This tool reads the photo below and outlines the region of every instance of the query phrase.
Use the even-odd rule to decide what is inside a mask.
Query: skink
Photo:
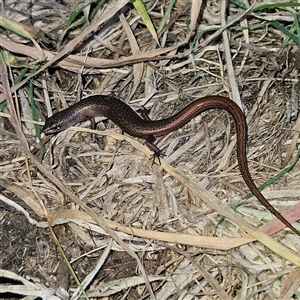
[[[97,95],[93,95],[84,99],[72,106],[55,114],[47,119],[43,128],[43,131],[45,135],[55,134],[68,128],[82,121],[89,120],[94,123],[94,118],[98,116],[103,116],[108,118],[121,128],[125,132],[132,136],[145,139],[149,147],[159,156],[161,151],[154,143],[156,137],[164,135],[174,131],[180,128],[202,112],[216,108],[225,110],[232,115],[236,125],[237,131],[237,157],[240,170],[245,182],[251,191],[264,206],[275,216],[295,233],[300,236],[300,232],[294,227],[271,205],[261,193],[255,184],[252,178],[248,168],[246,148],[247,136],[247,124],[244,114],[237,104],[228,98],[221,96],[209,96],[198,99],[192,102],[171,117],[159,120],[152,120],[140,117],[132,108],[122,101],[112,96]]]

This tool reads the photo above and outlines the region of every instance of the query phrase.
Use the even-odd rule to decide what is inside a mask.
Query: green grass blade
[[[133,4],[138,13],[144,22],[150,33],[157,43],[159,43],[158,40],[157,34],[152,22],[152,21],[148,13],[146,8],[141,0],[133,0]]]

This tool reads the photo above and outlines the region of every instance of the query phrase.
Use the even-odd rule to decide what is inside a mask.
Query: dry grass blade
[[[175,47],[169,47],[169,48],[150,50],[146,52],[138,53],[132,56],[123,58],[116,60],[98,58],[88,57],[84,57],[76,55],[69,55],[63,59],[57,58],[60,60],[57,64],[63,68],[74,71],[78,71],[83,67],[105,68],[105,69],[109,68],[118,67],[126,65],[152,60],[157,60],[168,59],[168,58],[160,56],[171,51],[175,49]],[[21,54],[25,54],[33,58],[38,58],[39,54],[35,48],[19,44],[8,40],[3,37],[0,41],[0,45],[10,51]],[[53,65],[55,63],[56,57],[52,52],[48,51],[44,51],[47,60],[53,61]],[[4,97],[1,95],[0,101]],[[16,87],[12,87],[14,91]],[[20,85],[18,83],[18,88]]]
[[[299,139],[300,131],[300,116],[298,116],[297,121],[294,128],[294,132],[293,136],[292,141],[287,152],[287,154],[283,162],[282,163],[281,167],[283,168],[287,166],[290,160],[292,159],[293,153],[297,148],[297,144]]]
[[[300,270],[297,270],[293,272],[289,273],[286,279],[283,283],[282,285],[283,287],[281,292],[280,299],[288,299],[292,298],[295,290],[299,286],[300,282]]]
[[[230,84],[232,93],[232,97],[237,104],[243,109],[240,93],[235,76],[235,74],[232,60],[230,50],[230,45],[229,40],[228,33],[225,29],[222,34],[223,39],[224,43],[224,48],[229,79]],[[222,1],[221,14],[221,24],[224,29],[227,26],[225,18],[226,14],[226,1]]]
[[[38,284],[34,284],[30,281],[25,279],[21,276],[19,276],[12,272],[5,270],[0,270],[0,278],[2,278],[2,280],[14,281],[15,282],[19,282],[22,284],[16,285],[10,285],[0,286],[0,293],[3,294],[9,293],[19,295],[24,295],[32,297],[49,297],[54,296],[54,295],[56,291],[54,288],[49,289],[45,288]]]
[[[20,188],[2,180],[0,180],[0,185],[8,190],[21,199],[25,203],[39,216],[44,216],[44,211],[38,203],[34,200],[34,196],[32,193],[28,193],[28,191],[25,192],[24,190]],[[28,212],[22,207],[15,203],[13,201],[2,195],[0,195],[0,199],[5,203],[10,206],[11,206],[25,214],[27,218],[30,222],[37,223],[36,221],[31,219],[29,216]]]
[[[129,41],[133,55],[135,56],[135,55],[140,53],[140,50],[137,42],[132,32],[128,23],[123,15],[120,15],[120,20],[123,26]],[[129,95],[129,99],[131,99],[131,98],[136,91],[141,81],[143,73],[143,63],[137,63],[139,64],[134,64],[133,69],[134,83],[132,89],[131,95]]]
[[[21,36],[29,39],[33,42],[39,54],[39,58],[38,56],[39,61],[43,61],[45,57],[41,48],[37,42],[36,41],[37,38],[41,38],[42,35],[40,30],[18,23],[8,19],[3,16],[0,16],[0,26],[12,31]]]
[[[191,25],[191,31],[194,31],[196,29],[197,21],[199,17],[201,9],[202,3],[203,3],[202,0],[198,0],[200,1],[192,1],[191,6],[191,22],[190,27]]]

